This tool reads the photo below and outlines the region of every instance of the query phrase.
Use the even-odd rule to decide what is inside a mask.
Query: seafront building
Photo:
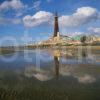
[[[58,14],[56,13],[54,17],[54,31],[53,36],[48,39],[49,40],[43,41],[39,44],[44,45],[69,45],[73,44],[77,45],[81,44],[81,42],[77,40],[71,38],[67,36],[61,35],[61,33],[59,31],[59,25],[58,18]]]
[[[54,20],[54,31],[53,36],[48,39],[48,40],[40,42],[39,45],[81,45],[82,43],[81,42],[81,38],[82,36],[79,37],[79,39],[67,36],[66,34],[66,36],[61,34],[59,31],[59,24],[58,19],[58,15],[59,14],[55,13]],[[94,36],[87,36],[86,39],[85,43],[88,44],[100,44],[100,37]]]

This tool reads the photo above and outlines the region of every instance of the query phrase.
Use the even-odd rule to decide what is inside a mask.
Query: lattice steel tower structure
[[[57,36],[59,32],[59,28],[58,19],[58,15],[56,11],[54,19],[54,33],[53,37],[57,37]]]

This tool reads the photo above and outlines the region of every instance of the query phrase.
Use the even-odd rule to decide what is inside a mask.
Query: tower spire
[[[58,35],[59,30],[58,19],[58,14],[59,13],[55,12],[54,21],[54,36],[52,37],[57,37]]]

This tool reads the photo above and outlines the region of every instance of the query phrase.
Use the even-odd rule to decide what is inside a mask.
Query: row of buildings
[[[60,34],[59,29],[58,20],[58,16],[56,12],[55,16],[54,20],[55,18],[54,25],[54,32],[53,37],[49,38],[48,40],[44,41],[41,42],[40,45],[81,45],[82,44],[81,39],[82,36],[78,36],[78,40],[77,38],[65,36]],[[85,42],[87,44],[100,44],[100,37],[94,36],[87,36]]]

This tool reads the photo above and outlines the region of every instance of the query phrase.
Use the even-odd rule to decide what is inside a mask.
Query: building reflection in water
[[[87,53],[86,50],[82,50],[81,54],[83,58],[86,58],[87,57]]]
[[[53,52],[54,60],[54,68],[55,66],[54,70],[54,74],[56,79],[58,79],[60,74],[60,58],[62,55],[63,53],[63,57],[65,55],[67,61],[68,57],[73,57],[75,55],[79,55],[78,54],[78,52],[72,51],[70,50],[68,53],[66,49],[66,51],[56,50]],[[88,57],[87,52],[86,50],[82,49],[82,52],[80,52],[81,59],[79,59],[83,62],[84,60],[86,63],[87,59],[86,58]],[[74,55],[73,55],[73,54],[74,54]]]
[[[48,54],[52,55],[53,59],[52,59],[53,61],[51,62],[50,60],[49,64],[53,64],[53,65],[49,67],[50,66],[46,67],[39,67],[34,65],[33,67],[33,65],[25,68],[25,76],[30,77],[34,77],[39,80],[42,81],[47,81],[53,79],[53,78],[58,79],[59,79],[59,76],[65,76],[69,75],[67,76],[71,75],[75,77],[76,78],[77,76],[77,78],[81,76],[80,73],[81,72],[83,72],[78,70],[81,70],[82,69],[82,65],[83,66],[87,66],[86,69],[86,72],[87,72],[89,65],[88,67],[89,62],[88,64],[87,61],[91,61],[90,62],[91,65],[94,59],[92,61],[91,57],[92,59],[92,55],[86,52],[88,51],[83,49],[82,50],[80,53],[80,54],[79,56],[78,53],[78,52],[70,50],[63,51],[59,50],[53,50]],[[76,58],[79,58],[77,57],[80,56],[80,60],[82,61],[82,62],[78,64],[78,62]],[[84,74],[88,74],[88,73],[84,73]],[[47,66],[46,64],[45,66]],[[83,69],[84,71],[85,69]],[[79,73],[77,72],[79,71]],[[86,76],[85,78],[87,78]],[[88,78],[90,78],[89,76]],[[84,67],[83,67],[84,68],[86,67]]]

